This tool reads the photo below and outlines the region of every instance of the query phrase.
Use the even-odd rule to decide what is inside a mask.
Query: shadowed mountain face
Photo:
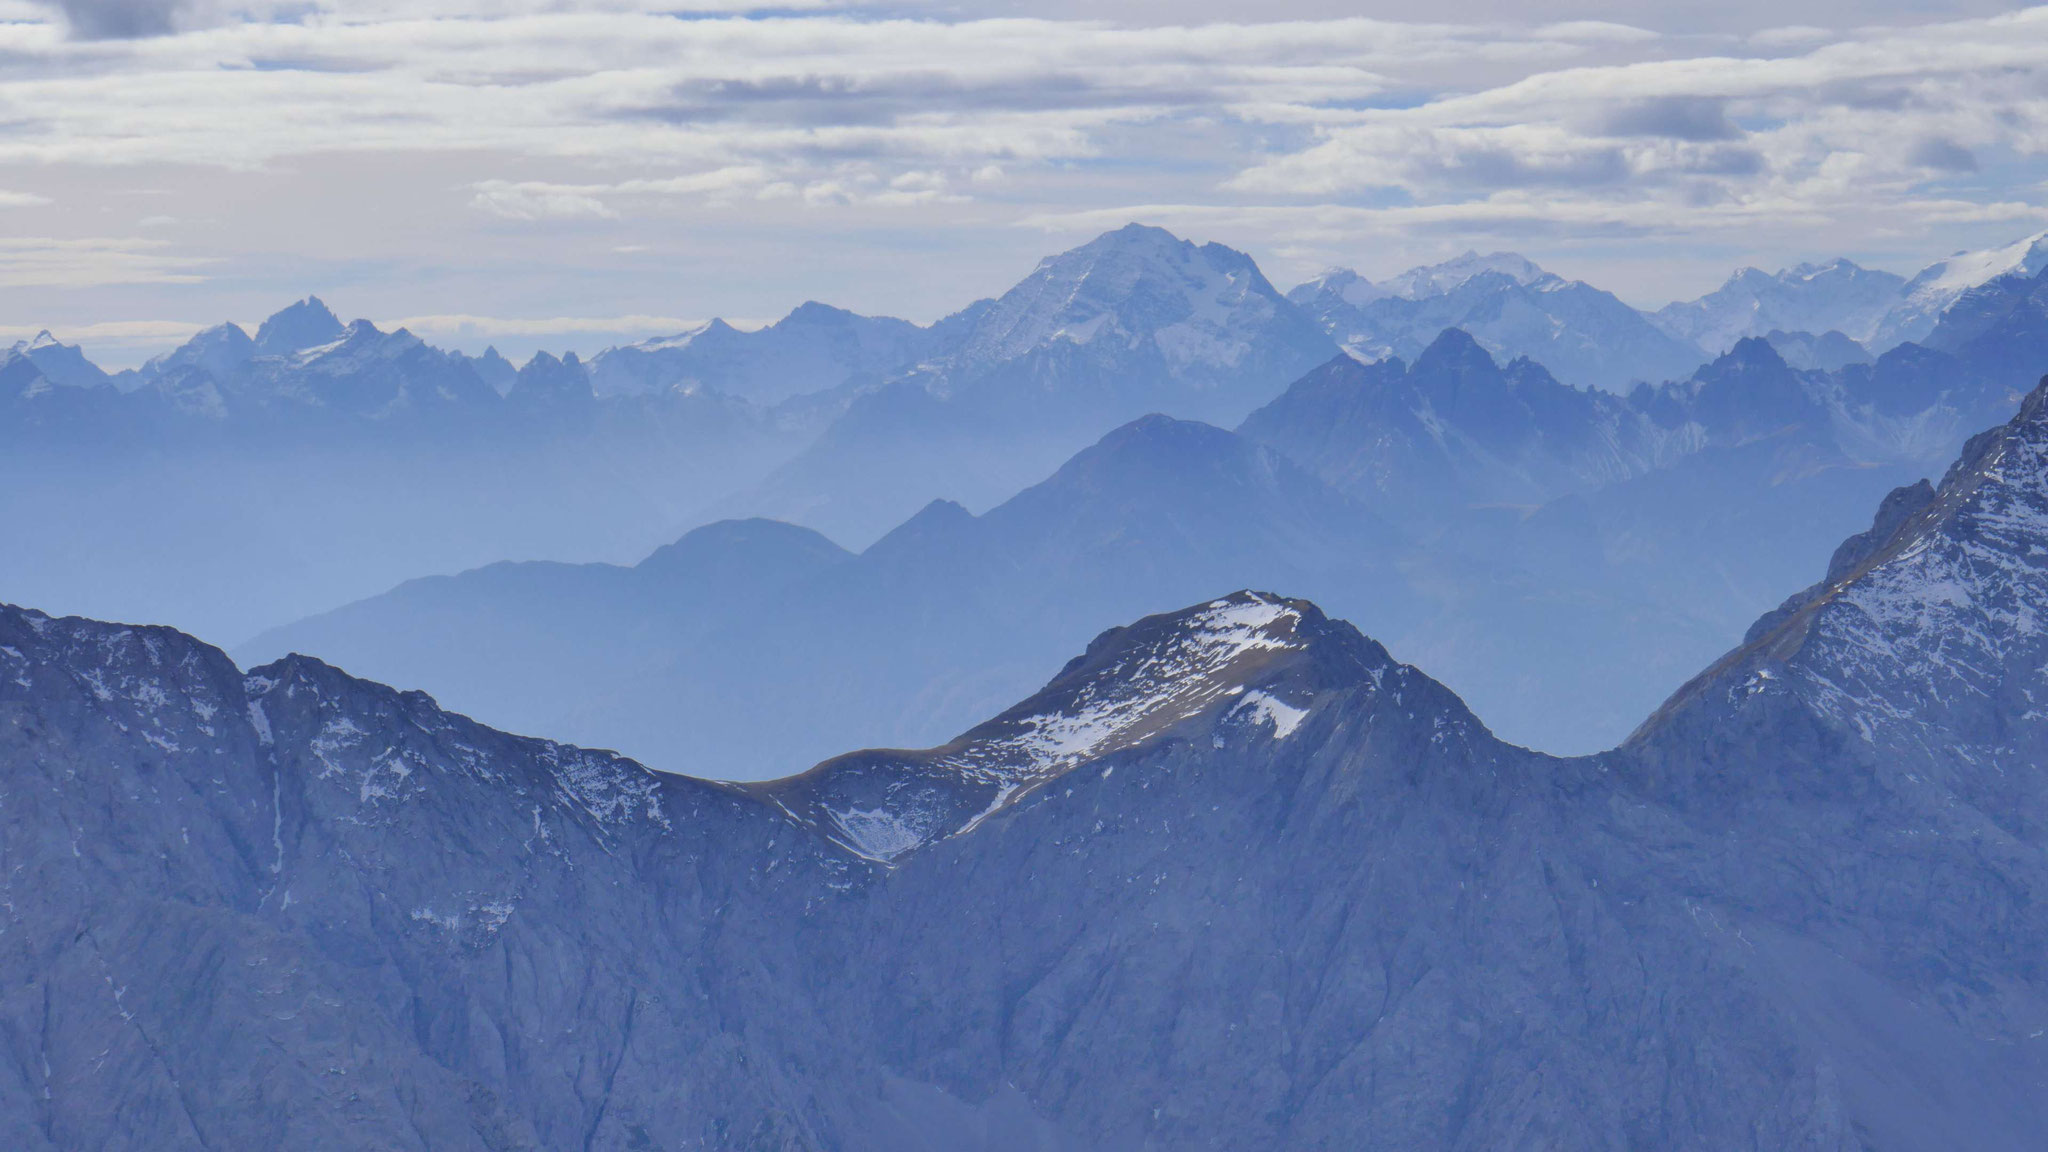
[[[776,323],[756,331],[741,331],[719,320],[675,336],[609,349],[592,359],[592,383],[599,396],[657,394],[673,389],[689,391],[705,389],[771,406],[802,394],[876,383],[946,349],[952,337],[948,327],[922,328],[897,318],[864,316],[810,301]]]
[[[715,518],[774,514],[855,543],[869,543],[936,497],[993,507],[1114,427],[1153,410],[1233,421],[1337,350],[1311,319],[1278,295],[1244,254],[1132,226],[1050,259],[1000,299],[973,304],[930,328],[808,304],[757,333],[721,324],[580,359],[541,354],[519,371],[492,353],[476,358],[431,347],[413,334],[342,321],[314,296],[290,305],[250,334],[223,324],[137,370],[107,378],[73,347],[44,339],[0,351],[0,511],[25,543],[0,555],[0,588],[53,608],[171,623],[232,641],[423,573],[458,571],[503,559],[626,559]],[[148,555],[147,576],[124,557]]]
[[[803,442],[804,421],[782,422],[729,397],[675,393],[596,400],[583,363],[542,355],[498,389],[478,369],[492,366],[359,321],[343,326],[314,298],[277,314],[254,341],[233,325],[210,330],[141,370],[93,387],[53,383],[30,356],[0,353],[0,509],[22,544],[0,553],[0,583],[12,597],[179,624],[230,640],[378,590],[425,571],[456,570],[507,558],[632,556],[676,535],[712,484],[745,484]]]
[[[1188,600],[1259,577],[1269,584],[1344,584],[1392,620],[1413,602],[1391,560],[1399,537],[1388,525],[1269,450],[1208,426],[1150,416],[1113,433],[1040,484],[978,518],[953,504],[935,503],[855,558],[806,530],[762,520],[702,528],[634,568],[507,565],[418,583],[259,638],[240,653],[252,662],[299,650],[392,682],[428,688],[452,704],[510,727],[609,743],[673,770],[746,779],[790,773],[848,746],[940,741],[1029,692],[1102,626],[1141,613],[1163,593]],[[787,713],[791,697],[808,701],[799,716]]]
[[[401,1148],[1044,1149],[1420,1147],[2032,1149],[2048,1116],[2048,918],[2029,895],[2048,881],[2039,621],[2048,600],[2048,385],[2008,425],[1976,440],[1941,485],[1897,493],[1812,590],[1796,596],[1611,754],[1559,761],[1497,742],[1452,693],[1306,602],[1243,592],[1104,633],[1033,697],[936,749],[845,755],[789,780],[740,787],[657,775],[610,755],[506,736],[299,656],[241,674],[218,652],[176,633],[0,610],[0,894],[5,900],[0,1109],[11,1145],[30,1149],[309,1146]]]
[[[1235,422],[1338,349],[1310,317],[1275,291],[1248,256],[1217,244],[1195,245],[1156,228],[1130,225],[1047,260],[1008,292],[936,325],[954,334],[949,349],[886,387],[857,398],[830,429],[761,485],[722,506],[729,514],[765,516],[805,523],[843,542],[864,546],[936,497],[986,509],[1036,480],[1110,429],[1152,411],[1186,419]]]
[[[1906,280],[1892,273],[1864,268],[1839,258],[1824,264],[1804,264],[1769,275],[1754,267],[1738,270],[1717,290],[1695,300],[1673,303],[1657,311],[1651,319],[1663,330],[1717,356],[1745,338],[1763,336],[1774,330],[1813,334],[1837,331],[1858,342],[1876,339],[1888,313],[1899,304]]]

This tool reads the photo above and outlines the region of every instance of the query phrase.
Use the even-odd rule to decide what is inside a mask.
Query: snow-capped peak
[[[1287,293],[1290,300],[1308,307],[1315,298],[1333,295],[1356,307],[1388,297],[1417,300],[1446,295],[1480,275],[1497,275],[1523,287],[1544,287],[1566,283],[1519,254],[1501,251],[1483,255],[1472,249],[1456,257],[1433,265],[1417,266],[1386,280],[1375,282],[1348,268],[1333,267]]]
[[[1902,342],[1923,340],[1934,328],[1943,312],[1970,290],[2006,275],[2036,276],[2048,267],[2048,230],[1999,247],[1961,252],[1927,267],[1905,284],[1893,306],[1865,342],[1874,352],[1882,352]]]
[[[1377,285],[1388,294],[1411,299],[1421,299],[1445,294],[1478,276],[1490,273],[1504,276],[1518,284],[1528,286],[1552,278],[1551,274],[1519,254],[1508,252],[1496,252],[1482,255],[1475,250],[1469,250],[1461,255],[1440,263],[1413,268]]]
[[[924,752],[868,752],[832,760],[802,777],[751,788],[794,818],[861,856],[884,863],[939,839],[968,832],[996,814],[1075,770],[1197,724],[1251,734],[1253,739],[1288,740],[1314,712],[1315,691],[1286,671],[1312,646],[1311,633],[1328,625],[1306,603],[1246,591],[1105,633],[1037,695],[942,747]]]
[[[1319,297],[1333,295],[1351,305],[1361,305],[1392,295],[1390,291],[1349,268],[1333,267],[1325,270],[1316,277],[1290,290],[1287,295],[1290,300],[1306,306]]]
[[[1280,653],[1305,648],[1297,633],[1301,610],[1279,598],[1249,591],[1214,601],[1173,619],[1171,627],[1100,662],[1075,683],[1056,683],[1038,698],[973,732],[950,760],[965,774],[996,772],[1006,783],[1023,784],[1063,773],[1078,764],[1133,745],[1244,690],[1246,679]]]
[[[1041,262],[1031,275],[997,300],[980,319],[958,355],[964,365],[984,365],[1010,360],[1054,343],[1088,344],[1107,341],[1135,345],[1154,339],[1170,365],[1228,368],[1248,352],[1254,331],[1270,322],[1283,302],[1247,255],[1215,243],[1199,246],[1156,227],[1132,224]]]
[[[686,348],[706,333],[727,325],[720,319],[715,318],[672,335],[652,338],[625,346],[646,351],[674,350]]]
[[[1930,266],[1908,284],[1908,293],[1945,294],[1951,299],[1970,289],[2005,275],[2018,274],[2032,278],[2048,266],[2048,231],[2043,231],[1997,248],[1959,252]]]

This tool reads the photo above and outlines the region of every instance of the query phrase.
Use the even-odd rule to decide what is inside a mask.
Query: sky
[[[2001,243],[2048,227],[2048,10],[1966,0],[1578,3],[1142,0],[858,4],[795,0],[750,9],[722,0],[0,0],[0,340],[48,327],[111,367],[134,363],[221,319],[250,323],[303,294],[454,348],[591,350],[709,319],[764,323],[807,299],[927,322],[1014,283],[1046,255],[1133,219],[1249,251],[1282,289],[1335,265],[1378,277],[1470,249],[1512,249],[1648,307],[1710,291],[1735,268],[1847,257],[1907,274],[1952,251]]]

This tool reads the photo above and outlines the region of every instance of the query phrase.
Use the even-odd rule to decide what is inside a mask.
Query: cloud
[[[1228,183],[1238,195],[1364,202],[1394,198],[1425,206],[1465,206],[1485,217],[1505,192],[1533,201],[1554,222],[1625,219],[1670,236],[1711,227],[1717,218],[1787,229],[1803,221],[1856,220],[1887,231],[1911,228],[1930,210],[1954,218],[1955,206],[1929,193],[1934,181],[1978,168],[1987,152],[2039,157],[2048,146],[2048,8],[1987,20],[1857,33],[1794,55],[1649,60],[1538,72],[1494,88],[1446,94],[1405,107],[1365,110],[1348,123],[1326,124],[1307,145],[1249,164]],[[1993,186],[1986,206],[2012,198]]]
[[[1949,139],[1939,136],[1926,136],[1915,142],[1907,155],[1907,162],[1918,166],[1945,172],[1976,172],[1979,168],[1978,161],[1970,150]]]
[[[1601,128],[1609,135],[1628,137],[1660,137],[1694,142],[1738,139],[1742,134],[1728,117],[1724,101],[1715,98],[1690,96],[1661,96],[1623,104],[1607,113]]]
[[[49,198],[35,194],[0,189],[0,208],[40,207],[52,203]]]
[[[133,320],[129,321],[108,321],[62,326],[52,333],[62,342],[78,344],[102,344],[126,347],[145,346],[176,346],[202,330],[203,325],[178,321]],[[33,338],[43,330],[42,326],[17,326],[0,325],[0,344]]]
[[[701,326],[705,320],[643,315],[592,317],[508,318],[462,314],[432,314],[406,317],[390,322],[389,327],[402,327],[422,336],[481,339],[514,336],[606,335],[635,336],[679,333]]]
[[[484,213],[506,219],[530,221],[557,219],[615,218],[618,214],[590,192],[573,188],[532,182],[514,183],[501,180],[490,180],[477,184],[470,206]]]
[[[796,164],[779,173],[759,166],[735,166],[694,173],[585,184],[492,180],[478,183],[470,206],[491,215],[514,220],[618,218],[621,214],[616,202],[656,202],[676,198],[725,205],[747,200],[766,201],[796,199],[814,205],[859,203],[888,206],[900,206],[966,199],[951,190],[952,181],[945,172],[909,169],[889,176],[876,164],[852,162],[833,165]],[[795,168],[809,173],[798,180]],[[979,171],[969,178],[986,181]]]
[[[62,13],[73,34],[84,39],[121,39],[164,35],[174,30],[183,5],[179,0],[57,0],[56,6]]]
[[[163,243],[141,239],[95,238],[68,239],[0,236],[0,288],[87,288],[126,284],[192,284],[205,279],[196,269],[210,260],[203,258],[163,253]]]
[[[1816,29],[1814,5],[1770,8],[1775,30],[1681,37],[1599,22],[1515,23],[1506,3],[1454,8],[1505,15],[1468,23],[1308,18],[1159,23],[1114,18],[968,18],[957,5],[679,0],[196,0],[135,10],[76,1],[16,24],[0,92],[10,122],[0,148],[13,185],[56,191],[68,209],[100,171],[175,172],[255,189],[286,172],[429,165],[443,194],[348,221],[367,242],[447,226],[444,262],[521,224],[535,238],[583,239],[577,262],[654,240],[664,254],[831,226],[863,237],[1025,219],[1045,228],[1149,206],[1294,246],[1289,227],[1317,242],[1396,238],[1399,229],[1607,244],[1617,238],[1711,236],[1812,245],[1820,235],[1897,237],[2026,217],[2048,135],[2048,9],[1905,28]],[[109,275],[198,276],[200,265],[135,246],[78,258]],[[163,205],[201,236],[210,206],[181,200]],[[685,235],[708,218],[729,229],[714,242]],[[28,191],[0,195],[0,208],[37,202]],[[313,245],[296,233],[262,243]],[[80,41],[93,18],[103,39]],[[378,253],[395,266],[416,253]]]
[[[1094,156],[1102,129],[1175,117],[1295,118],[1384,94],[1394,71],[1432,83],[1507,79],[1533,66],[1580,62],[1634,52],[1636,40],[1607,25],[1508,30],[1345,20],[1316,23],[1125,29],[1084,21],[861,19],[838,15],[679,19],[653,4],[560,10],[540,3],[493,8],[446,3],[410,10],[318,6],[297,21],[207,23],[174,36],[82,50],[59,39],[40,40],[33,67],[0,82],[0,97],[31,127],[0,142],[0,160],[103,163],[173,162],[252,167],[311,152],[475,148],[633,164],[707,167],[860,158],[926,168],[936,159],[964,165],[1057,162]]]

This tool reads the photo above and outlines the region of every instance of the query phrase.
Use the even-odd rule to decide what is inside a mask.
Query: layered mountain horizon
[[[0,562],[0,588],[58,611],[169,623],[252,652],[291,634],[301,646],[547,736],[614,741],[666,763],[684,716],[620,703],[659,683],[709,712],[697,739],[734,756],[754,714],[735,678],[685,651],[694,625],[650,639],[601,630],[580,647],[619,657],[581,680],[562,680],[575,636],[545,620],[617,619],[660,583],[563,577],[552,594],[494,584],[528,613],[507,632],[560,637],[495,670],[469,659],[509,639],[424,651],[412,636],[472,634],[489,612],[474,604],[463,627],[421,604],[377,615],[365,606],[414,580],[516,563],[628,566],[712,523],[768,519],[810,530],[860,559],[788,576],[817,634],[846,637],[838,656],[801,671],[762,661],[751,675],[837,678],[836,703],[764,744],[736,775],[785,771],[851,742],[934,739],[1041,678],[1071,645],[1146,606],[1104,563],[1118,554],[1192,598],[1206,587],[1288,584],[1366,623],[1408,657],[1428,662],[1522,744],[1567,754],[1607,746],[1696,662],[1727,645],[1887,489],[1937,472],[1971,430],[2008,416],[2035,376],[2028,341],[2048,348],[2048,313],[2030,303],[2035,242],[1951,261],[1919,282],[1961,289],[1923,338],[1876,354],[1833,328],[1820,336],[1783,327],[1819,316],[1773,305],[1751,317],[1764,332],[1620,392],[1571,379],[1560,353],[1669,347],[1654,320],[1510,254],[1463,257],[1378,284],[1339,275],[1283,295],[1244,254],[1133,224],[1051,258],[1009,291],[926,328],[810,304],[754,333],[720,324],[595,355],[469,356],[338,314],[311,296],[247,331],[224,324],[138,370],[107,377],[54,337],[0,355],[0,510],[24,530]],[[1122,435],[1115,453],[1177,453],[1171,465],[1069,474],[1060,517],[1005,513],[1120,430],[1151,414],[1232,431],[1274,460],[1264,465],[1228,436]],[[881,571],[949,573],[928,592],[929,645],[883,623],[899,615]],[[1810,294],[1875,283],[1838,261],[1792,276]],[[1385,355],[1363,364],[1349,320],[1381,325]],[[1047,604],[972,625],[974,603]],[[880,652],[888,674],[857,677],[854,662]],[[1605,315],[1637,337],[1586,328]]]
[[[20,1148],[362,1145],[436,1147],[1058,1148],[1503,1145],[1874,1148],[2029,1148],[2048,1117],[2048,988],[2037,969],[2048,926],[2028,894],[2047,880],[2041,618],[2048,605],[2048,381],[2007,421],[1973,437],[1939,482],[1895,489],[1816,574],[1607,753],[1560,760],[1500,742],[1452,691],[1305,600],[1241,590],[1105,631],[1032,694],[929,750],[852,752],[773,783],[733,784],[652,772],[616,755],[504,734],[302,655],[247,670],[184,634],[0,608],[1,817],[8,971],[2,1115]]]

